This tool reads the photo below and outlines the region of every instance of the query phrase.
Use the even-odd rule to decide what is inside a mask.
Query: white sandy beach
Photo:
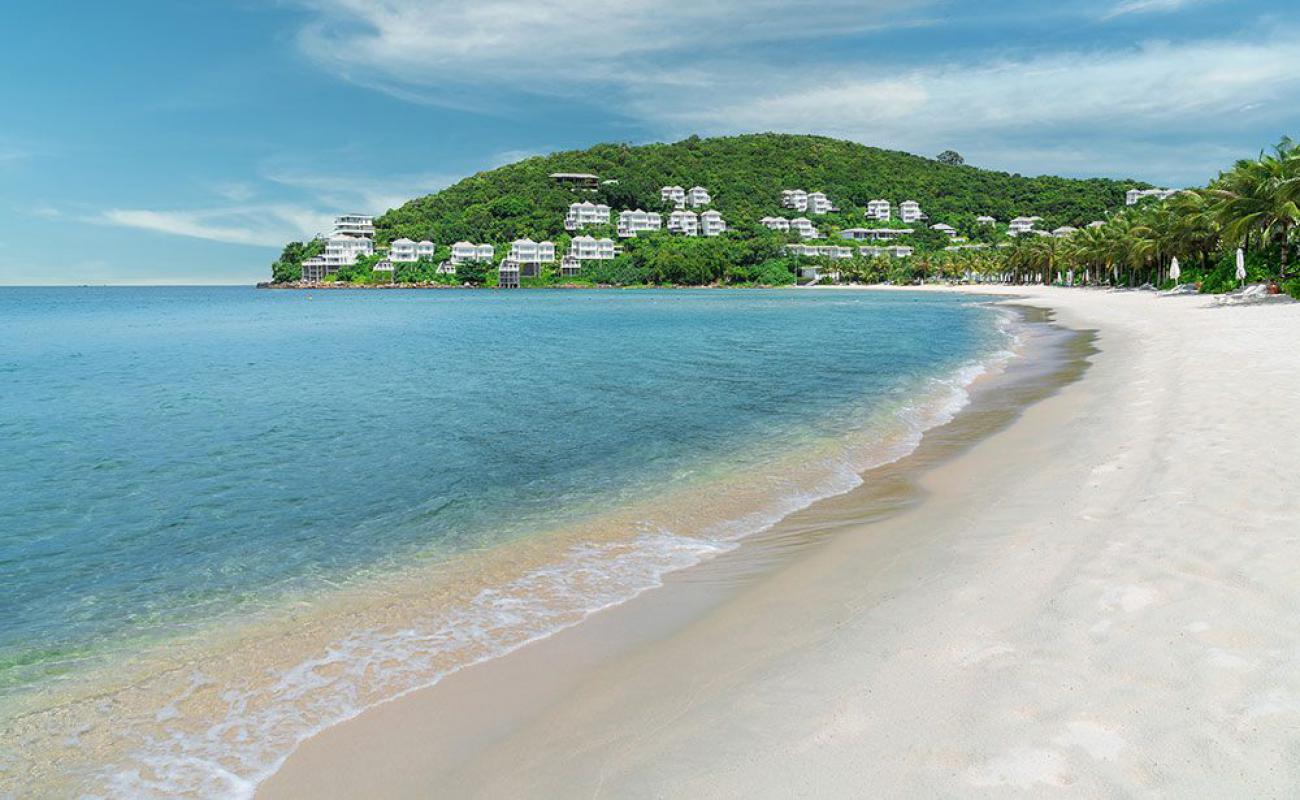
[[[1207,298],[1042,288],[981,290],[1025,296],[1070,327],[1096,330],[1098,352],[1084,378],[1029,408],[1016,422],[923,476],[926,500],[884,521],[847,527],[696,615],[691,577],[685,573],[662,589],[672,622],[626,646],[608,647],[646,619],[635,602],[597,615],[581,626],[370,711],[307,742],[260,791],[262,797],[707,798],[764,797],[1294,797],[1300,787],[1300,305],[1217,309]]]

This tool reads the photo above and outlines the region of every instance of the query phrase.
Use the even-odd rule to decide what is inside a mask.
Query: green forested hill
[[[663,185],[705,186],[730,226],[744,229],[768,214],[792,215],[779,207],[780,191],[789,187],[826,192],[843,212],[818,221],[844,226],[861,224],[866,203],[873,199],[916,200],[933,221],[962,222],[963,218],[988,213],[1003,222],[1017,215],[1042,215],[1045,227],[1085,224],[1122,205],[1125,190],[1142,183],[1099,179],[1079,180],[1054,177],[1029,177],[946,164],[926,158],[823,137],[774,133],[703,139],[694,137],[676,143],[635,146],[612,144],[536,157],[471,176],[440,192],[411,201],[377,219],[377,239],[382,243],[396,238],[429,239],[444,245],[459,240],[504,243],[519,237],[554,238],[562,234],[564,213],[576,194],[547,178],[552,172],[589,172],[619,183],[582,196],[606,202],[617,211],[626,208],[662,209],[658,192]]]

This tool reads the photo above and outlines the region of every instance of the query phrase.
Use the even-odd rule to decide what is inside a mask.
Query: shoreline
[[[868,520],[835,498],[817,505],[820,525],[838,532],[774,569],[702,575],[714,566],[683,571],[669,585],[550,638],[377,708],[308,740],[260,790],[258,797],[346,796],[350,790],[403,798],[437,789],[452,796],[851,796],[870,785],[877,796],[1063,793],[1071,797],[1148,792],[1193,796],[1284,794],[1300,783],[1291,752],[1300,720],[1300,671],[1293,668],[1300,543],[1284,531],[1300,512],[1286,479],[1298,473],[1297,455],[1274,444],[1300,438],[1285,405],[1300,387],[1283,349],[1300,331],[1300,316],[1291,307],[1212,309],[1206,299],[1013,286],[978,291],[1053,310],[1061,325],[1097,329],[1097,353],[1086,377],[1029,406],[1007,426],[921,476],[924,499],[887,518]],[[618,624],[653,595],[663,606],[638,633]],[[698,599],[720,586],[728,596],[699,615]],[[1254,420],[1270,421],[1264,441]]]
[[[196,794],[247,794],[272,765],[264,756],[285,752],[285,740],[335,725],[357,713],[437,681],[467,664],[480,663],[579,623],[598,609],[620,604],[659,585],[661,576],[733,547],[734,533],[765,527],[811,499],[845,491],[843,467],[851,462],[855,481],[861,469],[913,448],[912,435],[944,419],[969,380],[970,361],[954,373],[928,377],[933,389],[907,395],[905,420],[891,405],[851,436],[796,450],[773,449],[771,440],[755,442],[765,471],[783,480],[757,483],[751,473],[735,486],[704,473],[701,484],[655,495],[653,508],[637,504],[610,510],[588,523],[426,568],[417,567],[332,597],[319,609],[305,598],[276,605],[284,610],[254,617],[236,627],[218,625],[132,656],[129,663],[117,664],[59,688],[53,705],[34,697],[40,706],[14,717],[6,730],[30,769],[11,774],[30,790],[79,787],[87,765],[112,764],[89,775],[94,786],[106,779],[117,794],[168,794],[190,786]],[[631,594],[619,581],[587,588],[615,591],[607,603],[599,591],[582,607],[539,617],[540,634],[499,629],[492,624],[444,653],[422,653],[418,643],[436,639],[443,621],[454,630],[477,621],[454,616],[458,608],[473,611],[482,588],[551,590],[530,582],[532,566],[563,571],[566,548],[579,545],[610,556],[586,571],[605,574],[629,558],[643,569],[629,573]],[[707,519],[715,523],[681,552],[643,552],[641,536],[631,534],[637,522],[693,530]],[[345,710],[333,702],[334,686],[317,694],[303,693],[321,679],[351,686]],[[112,705],[112,727],[94,713],[92,702]],[[991,352],[979,357],[981,364],[1002,357]],[[138,749],[143,734],[153,737],[147,748]],[[291,732],[282,721],[300,715]],[[444,609],[448,619],[428,614]],[[680,516],[694,505],[701,512]]]
[[[318,774],[325,767],[309,754],[298,764],[302,748],[316,748],[318,740],[343,739],[348,752],[357,748],[359,738],[372,742],[391,709],[406,721],[410,717],[402,708],[420,709],[419,716],[428,716],[430,701],[438,707],[466,681],[474,685],[475,703],[490,702],[497,717],[488,727],[496,727],[559,690],[554,684],[528,698],[514,695],[514,704],[486,698],[500,691],[500,686],[484,690],[481,673],[517,672],[516,663],[529,664],[527,675],[543,665],[566,675],[592,666],[596,658],[614,658],[621,652],[670,633],[721,604],[745,584],[785,566],[843,526],[891,517],[924,500],[918,477],[1014,420],[1025,408],[1080,377],[1092,352],[1090,332],[1069,330],[1053,323],[1051,311],[1013,302],[1003,306],[1017,317],[1017,325],[1034,336],[1030,353],[1016,353],[1008,376],[1006,363],[993,374],[983,374],[966,387],[972,398],[949,421],[926,430],[918,445],[906,455],[863,472],[864,485],[819,499],[808,506],[794,511],[766,529],[739,539],[737,550],[723,552],[665,575],[662,583],[616,605],[596,611],[581,622],[491,660],[472,664],[432,684],[365,710],[353,718],[319,732],[287,757],[285,765],[259,787],[257,797],[345,795],[365,790],[358,784],[331,788],[332,780],[299,785],[296,773]],[[464,746],[465,724],[457,724],[455,736],[443,742],[454,753]],[[385,751],[404,752],[390,739],[383,737]],[[335,747],[325,744],[329,762],[335,760]],[[421,726],[420,741],[435,733]]]

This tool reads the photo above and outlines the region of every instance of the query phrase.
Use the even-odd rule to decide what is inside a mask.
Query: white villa
[[[580,236],[572,238],[567,256],[577,260],[609,260],[614,258],[616,253],[614,240],[607,238],[598,239],[588,236]]]
[[[772,230],[783,231],[790,231],[790,221],[784,218],[778,217],[773,217],[769,216],[761,219],[760,224]]]
[[[899,204],[899,212],[900,220],[904,223],[913,223],[919,221],[923,215],[920,205],[915,201],[905,201]]]
[[[976,218],[977,224],[984,225],[991,225],[996,224],[996,219],[991,216],[984,215]]]
[[[461,241],[452,245],[451,265],[473,261],[491,261],[494,257],[494,247],[490,244],[475,244],[465,241]]]
[[[666,204],[670,204],[679,209],[684,208],[686,204],[686,191],[680,186],[667,186],[661,188],[661,201]]]
[[[707,190],[700,186],[695,186],[688,191],[686,201],[691,207],[699,207],[711,204],[711,197]]]
[[[1150,189],[1144,190],[1136,189],[1132,189],[1126,192],[1126,205],[1133,206],[1143,199],[1149,197],[1155,197],[1160,200],[1166,200],[1179,192],[1179,190],[1173,189]]]
[[[1070,226],[1062,226],[1052,231],[1052,235],[1058,238],[1066,238],[1072,235],[1078,231],[1077,228]]]
[[[1033,216],[1022,216],[1011,220],[1009,224],[1009,234],[1015,236],[1032,231],[1036,223],[1041,221],[1041,217]]]
[[[373,238],[375,231],[373,221],[373,216],[355,214],[336,216],[334,226],[334,234],[347,236]]]
[[[802,217],[791,220],[789,224],[790,230],[797,232],[802,238],[809,239],[815,239],[821,237],[813,224],[809,219]]]
[[[1105,226],[1106,222],[1099,220],[1091,222],[1086,226],[1091,229],[1101,228]]]
[[[987,249],[988,245],[984,243],[964,243],[946,246],[944,250],[948,252],[958,252],[966,250],[978,250]]]
[[[390,242],[389,259],[394,262],[413,262],[417,260],[416,251],[416,245],[415,241],[405,238],[400,238]]]
[[[374,251],[372,238],[335,234],[327,239],[323,253],[302,263],[302,281],[318,282],[330,275],[336,274],[342,266],[355,264],[359,257],[372,255]]]
[[[549,241],[536,242],[528,238],[514,240],[511,244],[508,258],[522,264],[536,264],[554,262],[556,254],[556,249],[554,243]]]
[[[594,203],[589,201],[571,203],[564,222],[566,230],[576,230],[589,225],[609,225],[611,209],[608,205]]]
[[[932,228],[931,229],[945,234],[951,238],[957,237],[958,233],[956,229],[951,226],[944,223],[938,223],[929,227]]]
[[[914,248],[907,246],[864,246],[857,249],[862,256],[872,258],[882,256],[888,256],[894,258],[902,258],[910,256],[914,253]]]
[[[666,229],[670,232],[691,236],[699,235],[699,218],[695,212],[680,210],[670,213]]]
[[[699,216],[699,222],[701,233],[707,237],[712,237],[717,236],[726,231],[726,224],[721,214],[715,210],[703,211]]]
[[[638,232],[657,230],[662,228],[662,218],[659,213],[635,209],[620,212],[618,220],[618,237],[636,237]]]
[[[835,206],[831,203],[827,195],[821,192],[812,192],[807,195],[807,212],[814,215],[821,215],[837,210]]]
[[[834,259],[844,259],[851,258],[854,250],[850,247],[830,245],[817,245],[789,244],[784,247],[784,251],[791,255],[806,257],[826,257]]]
[[[415,262],[422,258],[433,258],[435,251],[435,246],[433,242],[426,240],[418,242],[405,238],[400,238],[390,243],[389,260],[396,263],[404,263]]]
[[[892,208],[891,203],[887,200],[880,199],[870,201],[867,206],[866,218],[881,221],[887,221],[891,219],[892,215]]]
[[[301,281],[318,282],[330,275],[336,274],[342,266],[354,264],[359,257],[372,255],[374,251],[373,240],[373,217],[353,214],[336,217],[332,234],[326,239],[324,249],[320,255],[303,261]]]
[[[871,229],[849,229],[843,233],[851,231],[854,235],[845,238],[863,239],[875,241],[890,241],[904,236],[913,234],[915,232],[913,228],[873,228]]]
[[[808,211],[809,203],[809,196],[807,192],[803,190],[783,190],[781,198],[781,206],[803,212]]]

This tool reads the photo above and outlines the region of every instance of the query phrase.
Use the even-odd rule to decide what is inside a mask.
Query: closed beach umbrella
[[[1180,266],[1177,258],[1176,257],[1172,259],[1169,275],[1171,279],[1176,282],[1179,278],[1181,274]]]
[[[1236,252],[1236,277],[1239,282],[1244,282],[1246,276],[1245,259],[1243,249],[1238,248]]]

